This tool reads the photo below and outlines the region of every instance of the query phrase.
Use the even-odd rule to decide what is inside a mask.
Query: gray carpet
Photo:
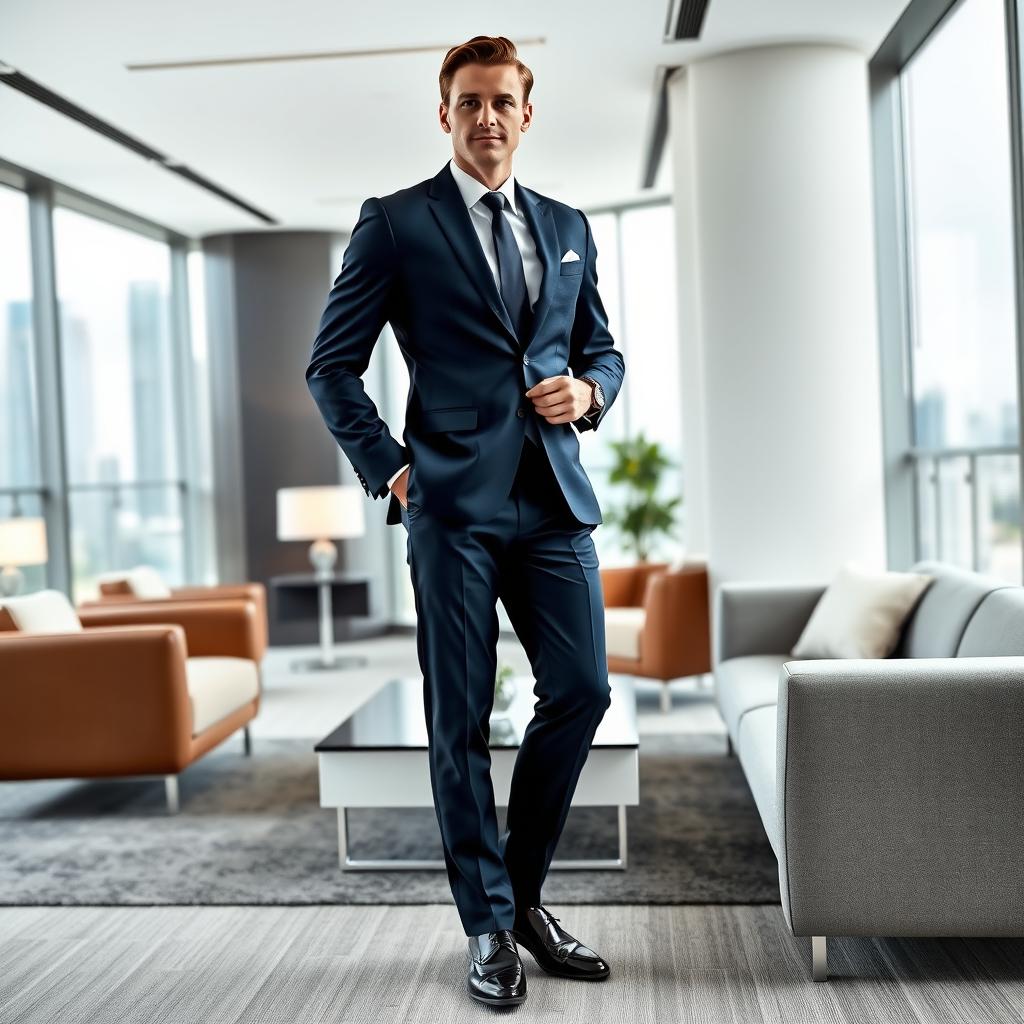
[[[451,894],[444,871],[341,873],[337,863],[336,814],[319,806],[316,758],[309,740],[255,740],[252,758],[244,758],[235,742],[206,756],[180,776],[181,810],[176,816],[165,814],[162,782],[148,780],[3,782],[0,789],[0,905],[258,905],[451,903]],[[542,895],[554,904],[755,904],[779,902],[777,865],[737,760],[723,755],[718,738],[643,736],[640,757],[640,806],[628,808],[630,865],[626,872],[550,870]],[[428,809],[350,811],[351,856],[441,857],[435,811]],[[557,857],[616,856],[615,812],[612,808],[571,808]]]

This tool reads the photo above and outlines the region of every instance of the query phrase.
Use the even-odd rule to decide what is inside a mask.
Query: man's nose
[[[478,124],[482,127],[486,127],[493,126],[496,122],[492,108],[486,105],[481,108],[480,116],[478,118]]]

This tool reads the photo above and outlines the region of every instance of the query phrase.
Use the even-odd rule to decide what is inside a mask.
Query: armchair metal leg
[[[251,756],[252,749],[250,728],[248,724],[244,726],[243,732],[244,752],[244,756]]]
[[[167,809],[169,814],[177,813],[179,809],[179,801],[178,778],[176,775],[164,775]]]
[[[727,756],[734,756],[735,753],[731,737],[728,733],[726,735],[727,751],[726,750]]]
[[[666,682],[662,684],[661,699],[661,711],[664,713],[670,713],[672,704],[671,695],[668,683]]]
[[[816,982],[828,981],[827,952],[827,938],[823,936],[811,936],[812,950],[812,979]]]

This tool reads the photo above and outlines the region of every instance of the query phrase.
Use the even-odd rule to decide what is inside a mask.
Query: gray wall
[[[310,571],[306,543],[276,540],[276,492],[280,487],[357,482],[311,397],[303,375],[331,284],[340,269],[338,238],[330,233],[291,231],[223,234],[205,237],[207,310],[212,386],[218,565],[221,581],[249,580],[268,582],[273,575]],[[365,572],[371,576],[372,616],[335,624],[338,640],[379,633],[387,625],[389,588],[384,527],[385,502],[376,501],[367,510],[368,534],[357,540],[339,543],[338,571]],[[271,613],[270,634],[272,644],[313,643],[318,638],[315,619],[299,624],[278,624]]]

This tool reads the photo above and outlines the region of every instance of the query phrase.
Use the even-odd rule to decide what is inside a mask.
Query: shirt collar
[[[472,208],[489,190],[487,186],[458,166],[453,157],[449,162],[451,172],[468,209]],[[506,199],[506,208],[518,215],[515,197],[515,183],[514,172],[510,172],[504,183],[494,190],[503,193]]]

